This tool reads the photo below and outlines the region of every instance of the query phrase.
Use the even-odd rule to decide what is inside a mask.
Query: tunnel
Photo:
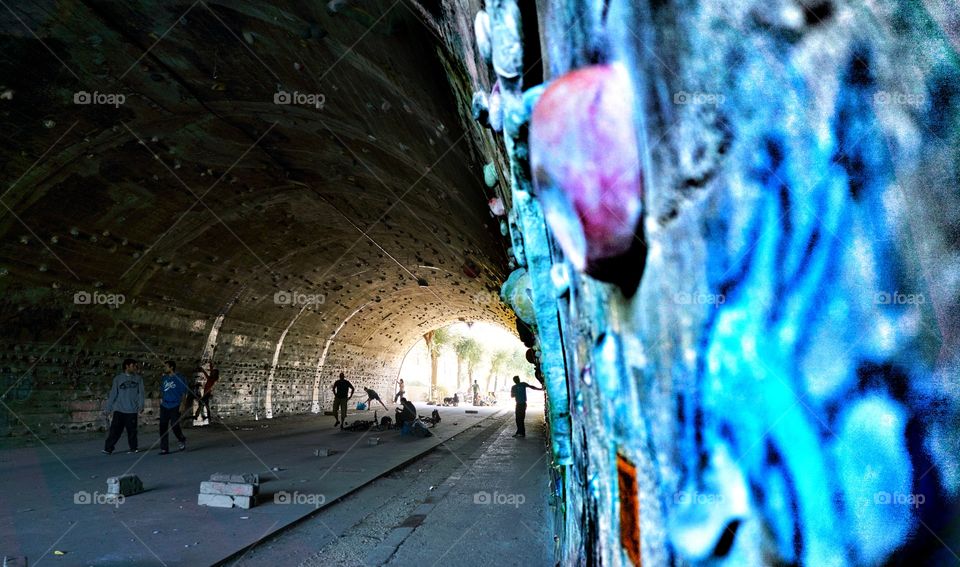
[[[957,344],[960,111],[960,9],[945,1],[332,0],[328,2],[0,0],[0,291],[0,480],[0,552],[6,564],[133,565],[357,564],[656,565],[957,565],[960,561],[960,398]],[[155,466],[159,438],[174,408],[188,439]],[[470,354],[490,325],[511,336],[511,352]],[[132,411],[116,410],[124,385],[136,375],[143,399]],[[164,397],[168,376],[180,376],[190,411]],[[406,391],[417,406],[401,425]],[[141,437],[122,437],[123,418]]]

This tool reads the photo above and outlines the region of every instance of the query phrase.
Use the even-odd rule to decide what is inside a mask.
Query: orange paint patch
[[[618,487],[620,499],[620,536],[621,544],[633,565],[641,567],[642,563],[640,541],[640,534],[638,486],[635,465],[622,455],[617,454]]]

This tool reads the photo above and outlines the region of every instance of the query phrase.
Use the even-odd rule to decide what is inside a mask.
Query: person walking
[[[179,443],[179,450],[183,451],[186,447],[186,439],[182,431],[180,423],[181,418],[180,407],[183,398],[188,389],[184,378],[176,371],[176,362],[169,360],[164,363],[164,374],[161,381],[160,428],[160,455],[169,455],[169,432],[171,428]]]
[[[363,387],[368,397],[366,403],[367,409],[372,409],[371,405],[373,401],[378,401],[383,406],[385,410],[389,410],[388,409],[381,399],[376,391],[369,388]]]
[[[199,418],[205,409],[205,419],[209,420],[211,418],[210,401],[212,395],[212,391],[220,376],[219,369],[215,367],[212,360],[207,363],[206,371],[202,366],[198,369],[204,375],[205,381],[200,399],[195,413],[193,417],[194,421]]]
[[[394,399],[394,403],[397,403],[398,400],[404,397],[405,391],[404,381],[401,377],[397,383],[397,390]]]
[[[475,380],[472,386],[473,402],[473,406],[478,406],[480,399],[480,388],[477,381]]]
[[[143,412],[145,399],[143,379],[139,374],[139,365],[136,360],[128,358],[123,361],[123,371],[115,376],[105,407],[104,413],[112,416],[108,435],[105,441],[103,453],[112,454],[123,431],[126,430],[129,453],[139,453],[138,444],[137,427],[138,415]]]
[[[341,431],[344,427],[348,401],[354,394],[354,387],[345,377],[343,372],[340,372],[338,380],[334,382],[332,388],[334,395],[334,402],[333,411],[336,420],[334,426],[340,425]]]
[[[519,376],[513,376],[514,384],[511,389],[511,395],[516,401],[516,405],[515,414],[517,431],[512,437],[525,437],[525,427],[524,423],[527,403],[526,388],[542,391],[543,389],[531,385],[525,382],[521,382]]]

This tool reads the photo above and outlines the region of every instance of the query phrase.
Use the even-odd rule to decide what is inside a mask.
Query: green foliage
[[[489,362],[491,374],[498,374],[503,370],[510,356],[510,351],[503,349],[499,349],[491,353]]]
[[[504,369],[511,375],[518,375],[522,378],[526,377],[529,378],[535,375],[535,371],[534,366],[526,360],[525,349],[518,347],[510,351],[504,364]]]
[[[461,338],[455,345],[457,354],[462,358],[467,365],[468,371],[472,372],[483,358],[484,349],[479,342],[472,338]]]
[[[450,348],[455,341],[457,337],[446,328],[440,328],[423,335],[427,344],[428,351],[432,355],[440,355],[445,349]]]

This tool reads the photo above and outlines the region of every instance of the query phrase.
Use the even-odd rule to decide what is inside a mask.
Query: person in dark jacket
[[[332,390],[334,394],[334,405],[333,410],[336,421],[334,425],[335,427],[339,425],[342,430],[344,428],[347,409],[347,402],[354,394],[354,385],[344,378],[344,372],[340,372],[338,380],[333,383]]]
[[[524,422],[527,404],[526,388],[542,391],[542,388],[538,388],[520,380],[519,376],[513,376],[514,385],[511,389],[511,397],[515,398],[516,402],[515,416],[517,431],[512,437],[525,437],[525,426]]]
[[[112,415],[108,436],[105,441],[103,453],[112,454],[123,431],[126,430],[129,452],[134,453],[139,452],[138,446],[137,427],[138,415],[144,411],[145,396],[143,379],[139,374],[139,365],[136,360],[128,358],[123,361],[123,371],[115,376],[104,410],[105,415]]]
[[[169,455],[169,432],[171,428],[179,443],[179,450],[183,451],[186,447],[186,439],[182,431],[180,423],[181,418],[180,411],[180,406],[184,395],[188,389],[184,378],[176,371],[176,363],[171,360],[164,363],[164,374],[161,379],[160,430],[160,455]]]
[[[396,409],[395,419],[396,421],[397,427],[402,428],[404,423],[411,423],[418,418],[416,406],[404,397],[400,399],[401,406]]]

